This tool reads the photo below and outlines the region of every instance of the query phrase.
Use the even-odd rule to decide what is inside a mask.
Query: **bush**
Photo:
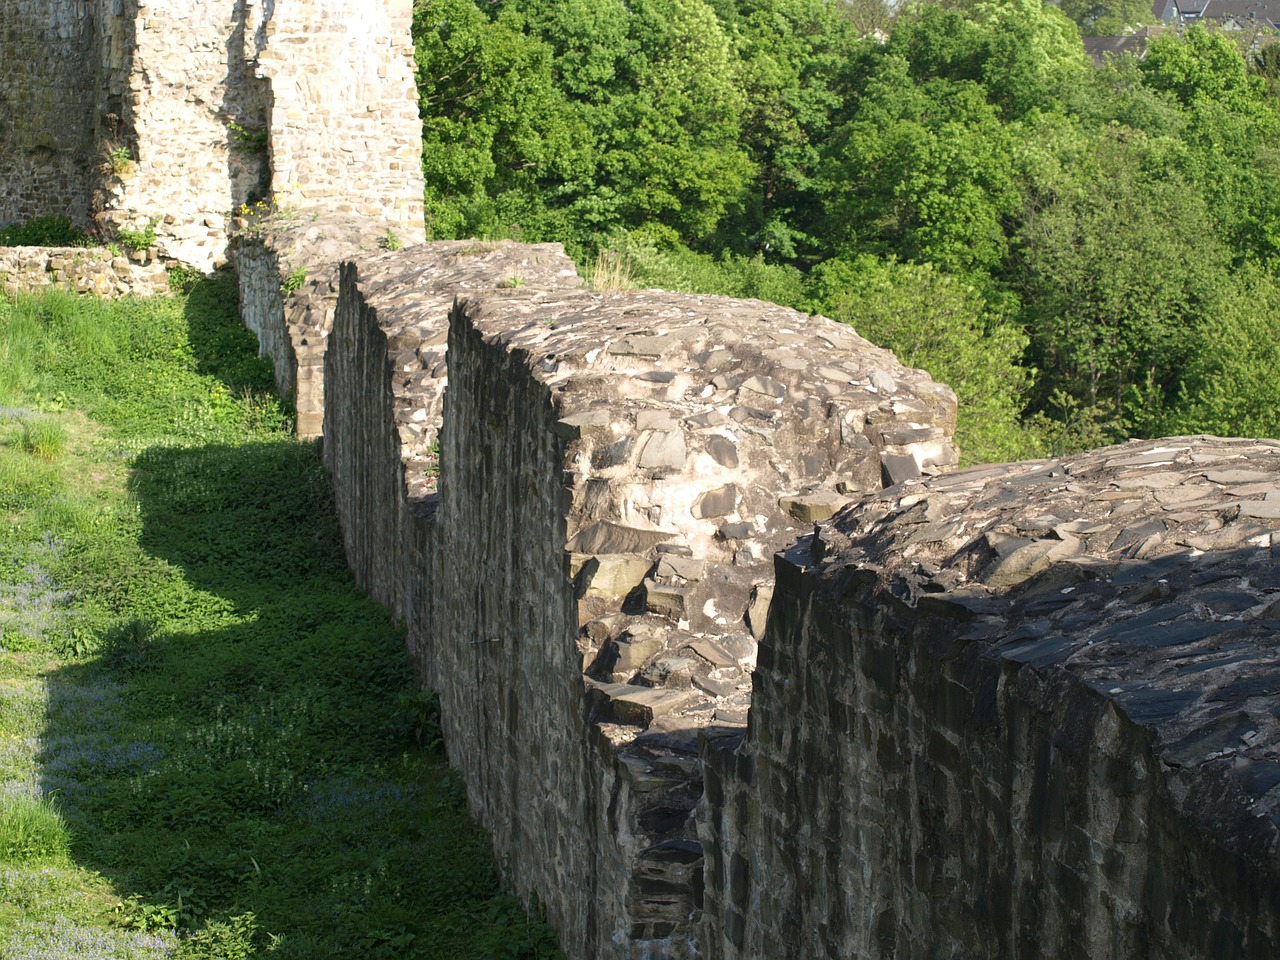
[[[93,241],[85,231],[72,225],[66,217],[56,216],[35,217],[22,224],[14,224],[0,229],[0,246],[10,247],[21,246],[38,246],[55,247],[59,246],[84,247],[93,245]]]

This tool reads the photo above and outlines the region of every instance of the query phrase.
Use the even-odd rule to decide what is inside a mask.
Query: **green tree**
[[[1261,268],[1250,264],[1224,284],[1214,309],[1196,331],[1178,409],[1168,419],[1164,429],[1170,432],[1203,432],[1226,436],[1280,437],[1280,310],[1280,284]]]
[[[910,64],[893,54],[881,57],[877,74],[866,85],[853,120],[833,137],[823,180],[829,236],[836,250],[852,253],[863,250],[914,260],[928,260],[953,271],[987,271],[1003,261],[1008,243],[1003,223],[1022,205],[1013,140],[979,83],[935,78],[916,84],[909,75]]]
[[[602,183],[617,192],[626,222],[660,239],[699,242],[711,236],[725,215],[742,202],[754,169],[741,141],[741,119],[746,103],[737,81],[737,65],[728,40],[712,8],[703,0],[632,0],[632,36],[638,47],[630,66],[633,90],[615,97],[611,128],[599,131],[610,153],[602,169]]]
[[[844,5],[817,0],[738,0],[726,22],[736,39],[746,109],[742,132],[743,141],[758,171],[742,217],[726,225],[733,233],[722,238],[725,246],[756,249],[772,257],[794,258],[813,251],[821,242],[812,235],[815,225],[812,214],[817,205],[811,182],[820,162],[820,150],[842,108],[845,84],[851,62],[859,57],[860,36],[852,21],[844,15]]]
[[[1156,18],[1149,0],[1061,0],[1060,8],[1064,14],[1077,24],[1084,35],[1093,36],[1120,36],[1135,28],[1155,22]]]
[[[1035,438],[1021,426],[1020,415],[1034,374],[1019,362],[1028,340],[1017,326],[990,312],[982,295],[973,287],[926,264],[906,264],[865,255],[849,260],[830,260],[817,267],[809,276],[807,308],[853,326],[862,336],[894,352],[902,363],[923,369],[955,390],[960,405],[956,438],[966,463],[1003,461],[1037,454]]]
[[[1146,84],[1153,89],[1168,92],[1184,104],[1189,105],[1199,100],[1211,100],[1237,108],[1242,107],[1252,97],[1250,79],[1245,61],[1234,43],[1225,33],[1208,31],[1203,25],[1195,24],[1181,36],[1171,32],[1163,33],[1152,40],[1140,65]]]
[[[415,50],[423,127],[423,161],[429,229],[436,236],[514,234],[539,239],[499,215],[503,195],[515,193],[532,200],[542,192],[542,184],[558,182],[590,162],[590,141],[551,82],[551,50],[542,42],[525,34],[521,17],[507,10],[491,21],[471,0],[416,0],[414,11]],[[526,211],[535,207],[526,201]]]
[[[1019,233],[1021,264],[1018,283],[1024,296],[1026,324],[1032,339],[1031,359],[1041,371],[1038,395],[1041,409],[1051,409],[1054,392],[1105,414],[1116,436],[1147,433],[1156,428],[1178,395],[1180,374],[1189,357],[1195,333],[1205,316],[1227,264],[1227,252],[1218,242],[1202,198],[1191,186],[1175,178],[1164,179],[1158,163],[1147,165],[1153,150],[1141,133],[1122,130],[1095,142],[1092,156],[1040,208],[1028,214]]]

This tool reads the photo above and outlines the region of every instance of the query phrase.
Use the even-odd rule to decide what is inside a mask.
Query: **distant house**
[[[1084,37],[1083,41],[1086,52],[1100,67],[1107,57],[1131,54],[1140,57],[1144,55],[1149,40],[1168,28],[1162,26],[1143,27],[1128,35],[1115,37]]]
[[[1280,0],[1154,0],[1153,13],[1162,22],[1170,24],[1189,24],[1197,22],[1211,23],[1230,30],[1263,29],[1280,30]]]

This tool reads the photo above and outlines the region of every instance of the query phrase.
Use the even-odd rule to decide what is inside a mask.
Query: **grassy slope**
[[[551,934],[500,893],[487,839],[466,817],[460,784],[439,759],[433,702],[415,690],[399,633],[381,609],[361,598],[347,573],[326,480],[312,448],[288,437],[287,419],[269,394],[270,374],[234,315],[234,292],[224,277],[198,285],[187,297],[112,305],[62,296],[0,304],[0,957],[247,957],[557,957]]]

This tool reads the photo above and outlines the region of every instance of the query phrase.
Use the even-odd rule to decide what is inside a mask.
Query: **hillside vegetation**
[[[970,462],[1069,451],[1120,438],[1187,432],[1273,436],[1280,433],[1280,284],[1280,46],[1244,53],[1228,35],[1199,29],[1157,37],[1144,60],[1125,58],[1098,69],[1085,55],[1077,24],[1040,0],[969,0],[907,6],[884,43],[860,33],[889,21],[879,3],[810,0],[416,0],[415,38],[424,127],[429,232],[436,237],[482,236],[564,241],[574,255],[642,284],[766,298],[839,318],[955,387],[962,401],[960,441]],[[1092,30],[1136,16],[1133,3],[1068,7]]]

